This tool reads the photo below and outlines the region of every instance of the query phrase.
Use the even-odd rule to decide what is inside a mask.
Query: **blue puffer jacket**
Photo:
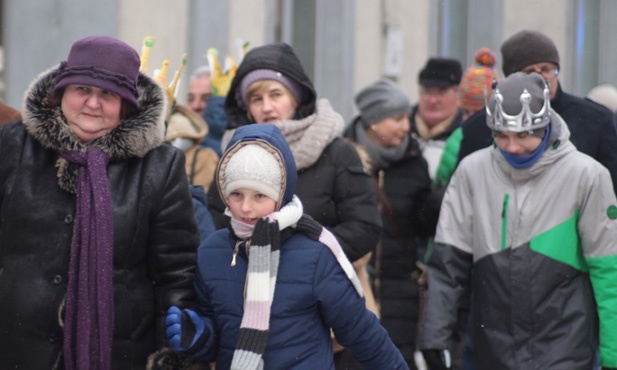
[[[403,358],[379,323],[377,317],[365,308],[364,298],[359,295],[328,247],[289,227],[281,233],[280,260],[270,318],[269,334],[263,358],[265,369],[334,369],[330,331],[332,327],[338,341],[347,348],[366,369],[408,369]],[[231,266],[232,256],[237,239],[229,229],[222,229],[211,235],[199,248],[197,257],[196,286],[199,315],[203,317],[210,335],[201,356],[204,361],[216,361],[217,369],[229,369],[242,320],[248,260],[244,242],[240,247],[235,266]],[[285,160],[287,181],[283,205],[291,200],[297,179],[297,173],[291,152],[283,136],[274,125],[246,125],[238,129],[229,145],[233,145],[240,140],[264,140],[279,150]]]

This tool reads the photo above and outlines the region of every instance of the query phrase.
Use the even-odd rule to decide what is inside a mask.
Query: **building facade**
[[[93,34],[116,36],[140,51],[143,37],[154,36],[157,42],[151,52],[150,69],[158,68],[167,58],[172,71],[178,68],[183,53],[188,53],[188,64],[179,89],[178,101],[183,102],[190,72],[201,65],[207,64],[206,49],[216,47],[222,56],[239,57],[238,44],[247,40],[252,47],[275,41],[285,41],[293,46],[313,81],[320,97],[327,97],[348,122],[354,114],[353,96],[362,87],[383,76],[393,78],[408,94],[413,102],[417,99],[417,74],[429,56],[446,56],[460,59],[464,69],[471,64],[476,50],[485,46],[497,52],[500,70],[499,46],[504,39],[524,28],[536,29],[549,35],[556,43],[562,60],[560,80],[566,91],[584,96],[595,84],[606,82],[617,85],[617,70],[610,61],[617,60],[617,44],[611,40],[617,29],[617,1],[610,0],[259,0],[59,0],[42,2],[37,0],[1,0],[2,23],[1,40],[3,51],[3,98],[10,105],[20,108],[23,94],[28,85],[41,71],[54,66],[66,57],[72,41]]]

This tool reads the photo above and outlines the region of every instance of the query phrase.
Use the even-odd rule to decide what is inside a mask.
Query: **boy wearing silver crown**
[[[487,106],[487,124],[494,134],[494,145],[469,155],[460,165],[449,184],[442,206],[433,250],[429,259],[429,293],[419,337],[419,346],[432,370],[449,368],[449,348],[456,319],[457,306],[464,288],[471,283],[473,291],[473,333],[477,369],[592,369],[598,345],[603,368],[617,368],[617,289],[613,286],[617,278],[617,204],[608,170],[590,157],[578,151],[570,141],[567,125],[550,107],[549,88],[539,74],[513,73],[497,86]]]

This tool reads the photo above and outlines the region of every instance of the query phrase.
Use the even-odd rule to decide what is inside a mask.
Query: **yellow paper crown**
[[[218,50],[214,48],[209,48],[207,51],[207,55],[209,66],[211,71],[212,91],[213,95],[218,96],[226,96],[229,91],[231,83],[238,69],[237,65],[231,56],[227,56],[225,60],[225,68],[223,69],[218,61]],[[247,51],[248,46],[248,42],[245,42],[240,45],[240,63]]]
[[[182,56],[181,64],[177,71],[175,72],[171,83],[167,84],[167,76],[170,63],[168,59],[164,60],[161,69],[153,71],[153,77],[163,88],[167,96],[169,104],[169,113],[172,110],[175,103],[179,82],[182,73],[187,62],[187,55],[185,52]],[[141,62],[140,71],[147,75],[151,47],[152,48],[155,44],[155,39],[151,36],[147,36],[143,41],[141,55]]]

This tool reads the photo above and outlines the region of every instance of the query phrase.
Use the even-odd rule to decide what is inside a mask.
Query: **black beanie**
[[[531,30],[523,30],[509,37],[501,46],[502,62],[502,68],[503,72],[506,77],[515,72],[517,72],[530,65],[543,62],[549,62],[559,66],[559,54],[553,41],[547,36],[540,32]]]

